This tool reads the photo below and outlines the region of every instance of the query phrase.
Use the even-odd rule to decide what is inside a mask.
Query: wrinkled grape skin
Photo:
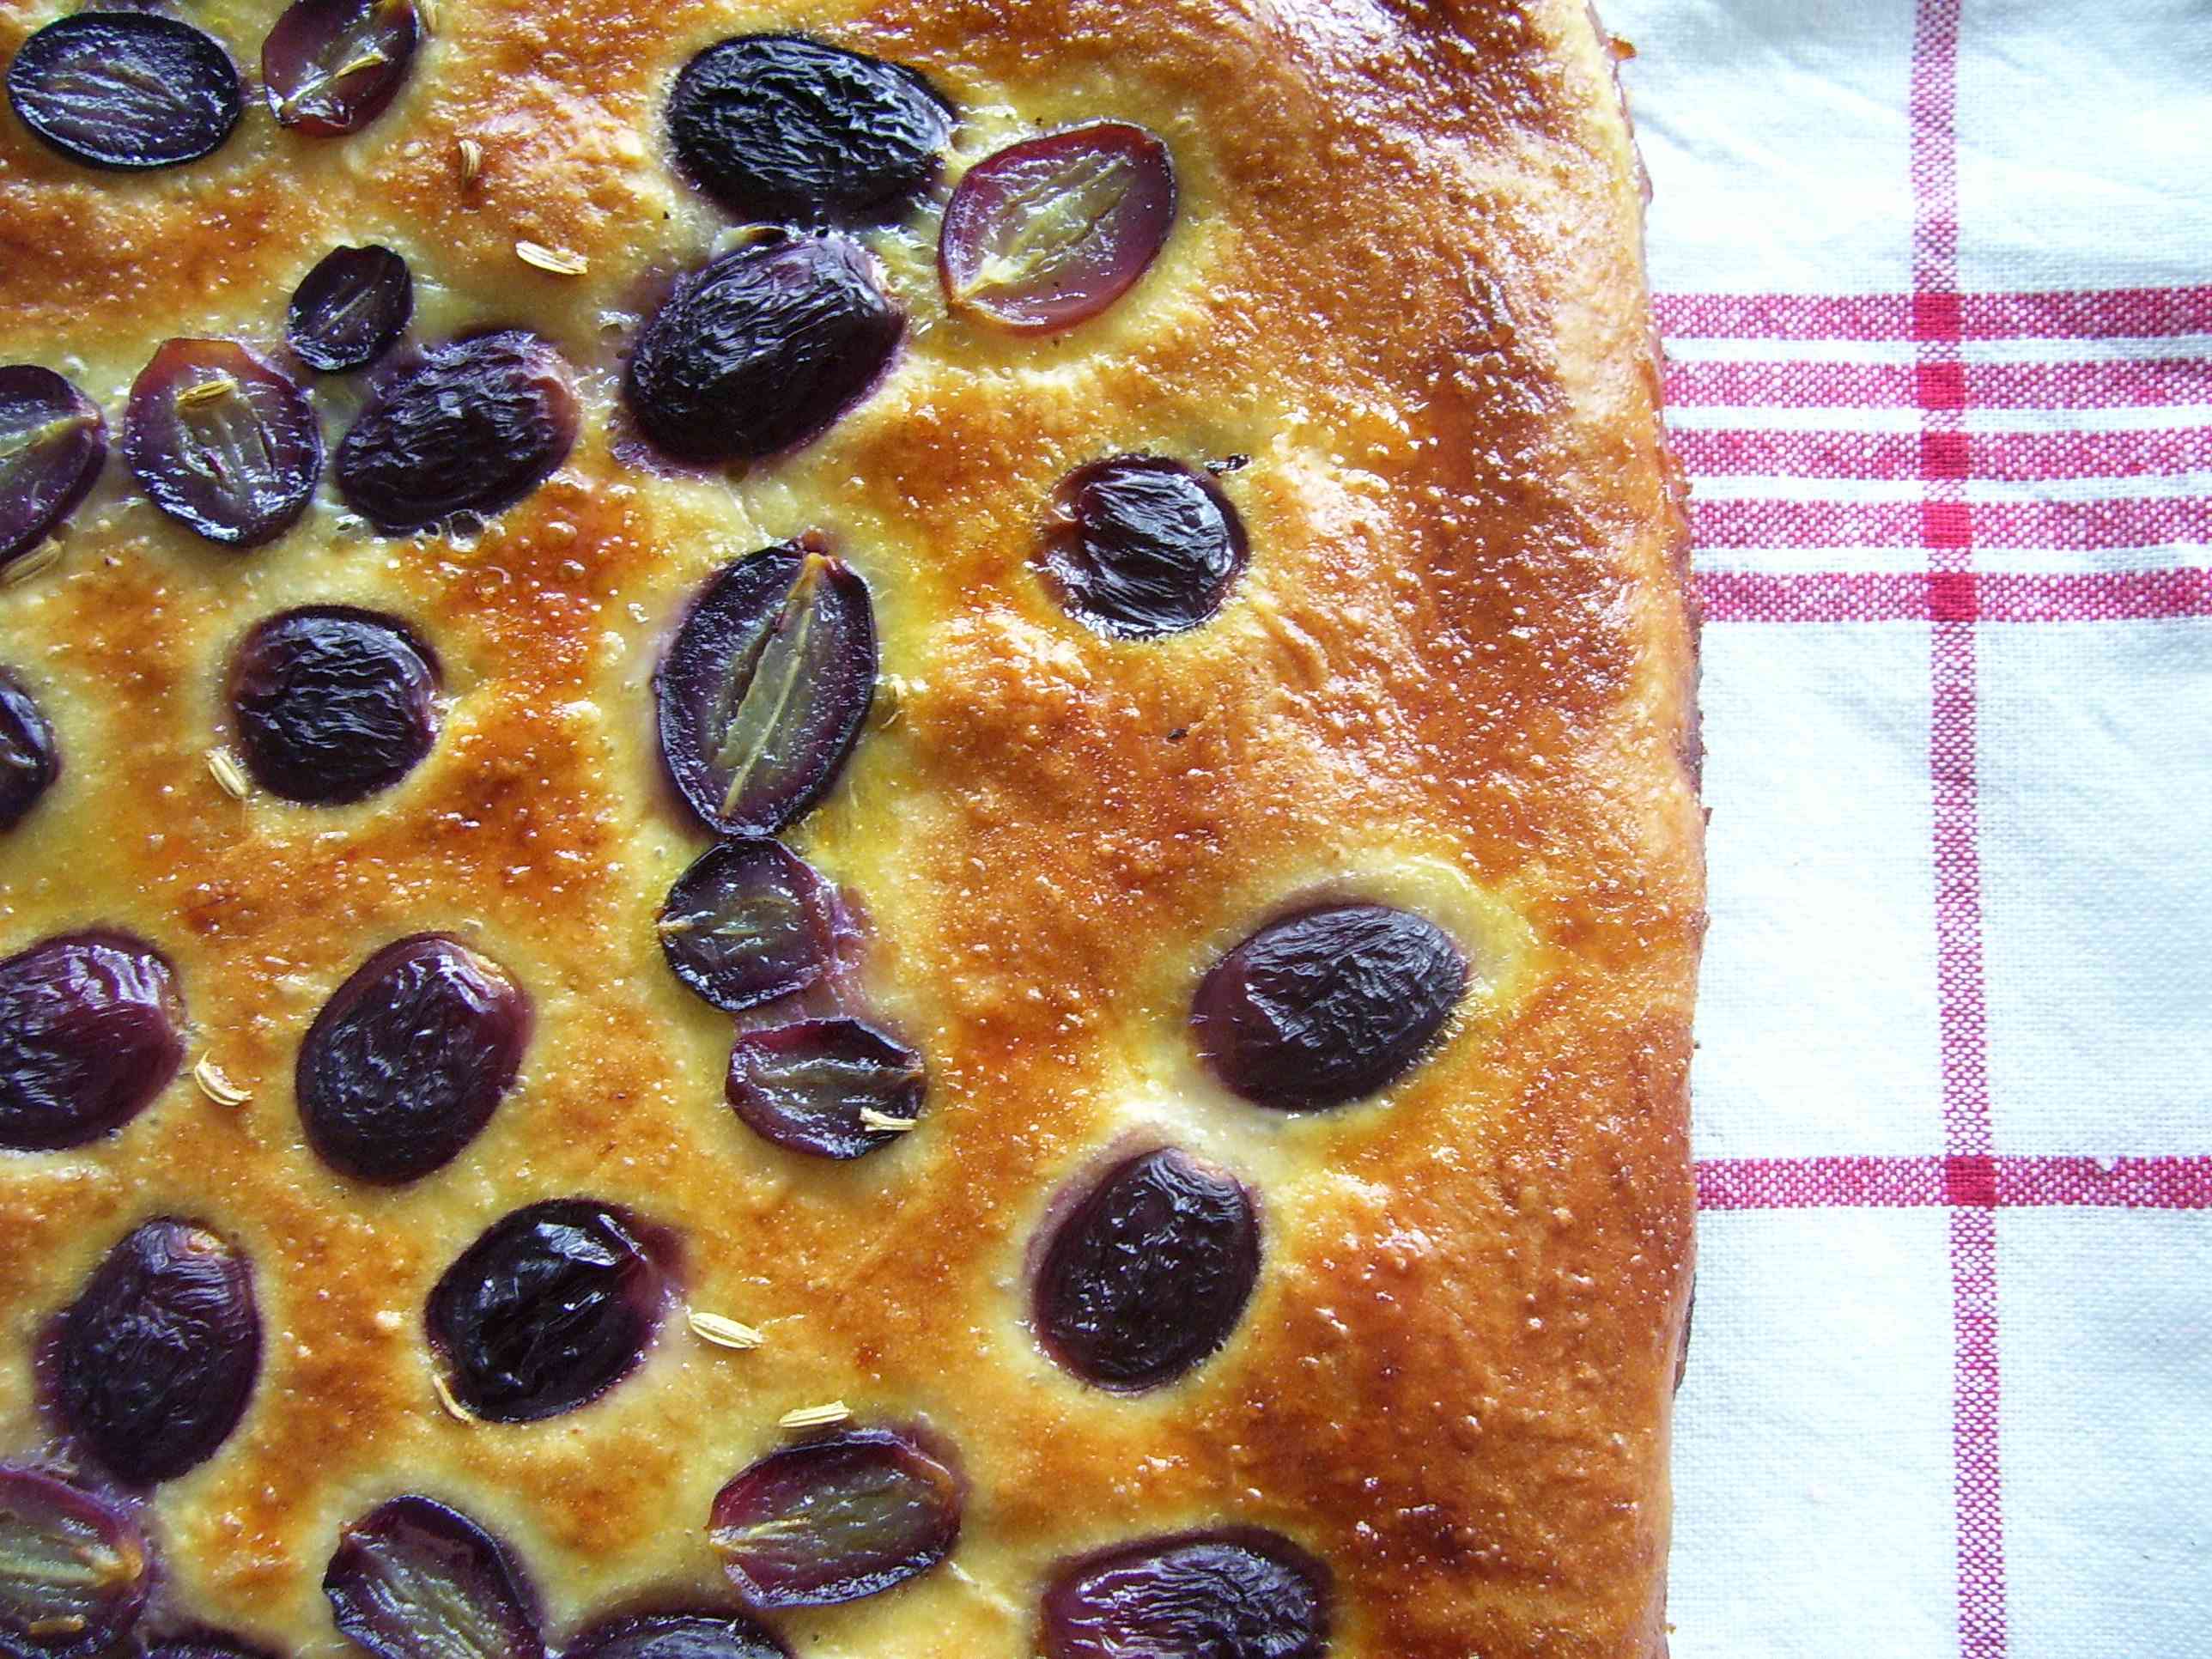
[[[348,606],[313,606],[281,613],[259,623],[242,641],[232,662],[228,688],[237,748],[253,781],[276,795],[302,804],[332,805],[354,802],[398,783],[434,745],[438,672],[429,648],[398,620]]]
[[[13,830],[35,806],[60,775],[61,759],[57,739],[41,709],[10,671],[0,666],[0,835]]]
[[[1073,327],[1105,312],[1139,281],[1163,250],[1176,220],[1177,192],[1171,156],[1158,137],[1129,123],[1100,122],[1024,141],[994,153],[968,171],[946,205],[939,242],[939,279],[949,306],[1013,333],[1042,334]],[[1023,207],[1064,198],[1072,185],[1107,176],[1110,168],[1127,182],[1109,209],[1084,215],[1088,228],[1056,258],[1026,267],[1008,262],[1036,216],[1024,216]]]
[[[538,1629],[536,1597],[527,1577],[509,1551],[471,1518],[425,1496],[407,1494],[388,1500],[343,1528],[322,1583],[337,1629],[377,1659],[542,1659],[546,1650]],[[410,1603],[395,1594],[391,1568],[404,1567],[408,1580],[435,1579],[441,1592],[433,1603]],[[440,1623],[453,1607],[465,1605],[475,1622],[465,1642]]]
[[[502,1422],[534,1421],[571,1410],[597,1397],[635,1369],[657,1328],[666,1299],[666,1274],[624,1213],[590,1200],[568,1198],[528,1206],[496,1222],[456,1260],[433,1290],[427,1315],[431,1341],[449,1367],[452,1393],[473,1414]]]
[[[763,1610],[836,1605],[875,1595],[925,1573],[949,1555],[960,1533],[963,1500],[958,1474],[907,1436],[884,1428],[843,1430],[783,1448],[750,1465],[721,1489],[713,1506],[708,1537],[733,1585],[750,1605]],[[818,1528],[827,1516],[820,1493],[833,1489],[843,1493],[888,1494],[896,1505],[894,1528],[877,1543],[848,1546],[809,1559],[791,1552],[825,1540]]]
[[[388,107],[409,75],[421,32],[414,0],[296,0],[280,15],[263,44],[262,70],[270,109],[279,124],[311,137],[341,137],[361,130]],[[325,73],[374,57],[382,59],[343,75]]]
[[[309,1030],[296,1061],[295,1089],[307,1141],[327,1166],[354,1179],[391,1186],[415,1181],[450,1162],[476,1137],[515,1081],[532,1025],[528,998],[501,966],[450,938],[429,933],[402,939],[374,954],[332,994]]]
[[[243,113],[243,93],[238,72],[223,47],[208,33],[170,16],[119,9],[80,11],[38,30],[21,46],[6,75],[10,100],[23,124],[48,147],[72,161],[109,171],[143,171],[183,165],[210,155],[228,140]],[[84,80],[129,88],[106,119],[85,120]],[[78,82],[78,96],[65,108],[48,89],[70,79]],[[166,103],[156,110],[148,93],[155,87]]]
[[[872,702],[878,666],[872,602],[865,582],[845,565],[797,542],[737,560],[709,580],[687,615],[654,674],[653,684],[663,763],[684,798],[705,824],[724,836],[768,836],[795,822],[831,787],[856,744]],[[779,762],[756,770],[734,790],[735,770],[720,755],[738,705],[728,694],[738,679],[751,691],[775,635],[803,623],[811,631],[796,697],[778,700],[786,714],[775,729]]]
[[[1247,1528],[1127,1543],[1072,1562],[1053,1578],[1043,1600],[1042,1652],[1046,1659],[1317,1659],[1328,1650],[1329,1592],[1326,1570],[1307,1553],[1277,1535]]]
[[[380,245],[336,247],[311,270],[295,289],[288,309],[287,338],[295,354],[310,367],[323,373],[344,373],[362,368],[383,356],[400,338],[413,313],[413,288],[410,270],[403,257]]]
[[[769,222],[881,217],[900,210],[935,174],[954,122],[953,111],[921,72],[794,34],[758,34],[726,39],[696,54],[677,77],[667,109],[671,144],[680,167],[722,204],[748,221]]]
[[[82,1145],[112,1132],[149,1104],[174,1076],[183,1059],[183,1006],[168,963],[151,948],[124,934],[102,932],[50,938],[0,963],[0,1146],[22,1150],[54,1150]]]
[[[867,1128],[860,1117],[864,1107],[911,1122],[919,1117],[926,1084],[921,1057],[912,1048],[860,1020],[839,1017],[744,1030],[734,1040],[727,1076],[726,1097],[739,1119],[766,1139],[790,1150],[842,1160],[860,1157],[902,1137],[905,1130]],[[783,1075],[790,1067],[826,1064],[839,1067],[844,1086],[830,1085],[811,1093],[790,1087]]]
[[[1092,464],[1072,474],[1060,486],[1040,568],[1049,588],[1073,615],[1098,633],[1117,637],[1149,638],[1195,629],[1217,613],[1247,561],[1247,542],[1241,519],[1218,486],[1177,461],[1152,456],[1126,455]]]
[[[878,381],[903,331],[903,319],[878,283],[872,258],[860,245],[841,235],[768,238],[733,248],[685,277],[640,332],[624,377],[624,401],[645,436],[677,460],[708,465],[762,459],[813,439],[854,405]]]
[[[639,1615],[617,1620],[583,1633],[564,1646],[563,1659],[788,1659],[788,1650],[774,1634],[744,1616],[717,1612]]]
[[[99,408],[66,379],[40,366],[18,364],[0,366],[0,441],[15,434],[38,430],[46,434],[12,466],[0,469],[0,570],[32,550],[66,519],[95,481],[106,455],[107,434]]]
[[[59,1322],[56,1398],[62,1419],[104,1467],[125,1481],[143,1486],[173,1478],[207,1459],[236,1428],[252,1395],[261,1352],[261,1328],[248,1260],[235,1246],[202,1225],[162,1218],[141,1225],[113,1248]]]
[[[1119,1392],[1140,1392],[1173,1382],[1224,1345],[1248,1304],[1260,1270],[1259,1231],[1251,1194],[1234,1176],[1180,1150],[1149,1151],[1118,1163],[1081,1196],[1048,1236],[1033,1287],[1033,1321],[1041,1344],[1057,1362],[1086,1382]]]
[[[0,1466],[0,1659],[93,1659],[120,1650],[144,1609],[153,1576],[151,1554],[143,1535],[119,1506],[38,1470]],[[5,1564],[29,1559],[32,1539],[44,1542],[49,1557],[66,1557],[65,1577],[30,1579]],[[52,1622],[82,1620],[76,1629],[47,1628]]]
[[[142,488],[161,511],[210,542],[246,549],[270,542],[299,519],[312,495],[324,460],[320,426],[301,388],[287,375],[234,341],[172,338],[161,347],[132,385],[122,438],[125,456]],[[194,436],[212,430],[218,421],[226,433],[252,434],[250,448],[242,443],[220,457]],[[201,385],[236,388],[199,404],[179,402]]]
[[[565,460],[577,433],[580,414],[565,364],[550,344],[528,331],[507,330],[465,337],[429,349],[417,365],[386,384],[365,407],[338,446],[334,473],[347,505],[386,534],[413,534],[463,513],[489,516],[527,496]]]
[[[667,963],[685,986],[715,1007],[735,1012],[798,993],[822,980],[835,965],[838,939],[847,922],[837,894],[819,873],[780,843],[763,839],[718,842],[678,878],[665,905],[656,928]]]
[[[1413,1066],[1447,1022],[1466,988],[1467,963],[1456,945],[1431,921],[1401,909],[1374,903],[1346,903],[1310,908],[1265,925],[1231,951],[1206,975],[1195,996],[1191,1020],[1201,1056],[1224,1085],[1254,1103],[1285,1109],[1327,1109],[1376,1092]]]

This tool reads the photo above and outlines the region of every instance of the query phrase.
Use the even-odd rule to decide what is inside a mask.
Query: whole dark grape
[[[524,330],[505,330],[464,337],[433,348],[410,369],[386,384],[361,412],[338,446],[334,470],[338,488],[349,507],[380,531],[398,536],[429,529],[465,513],[487,517],[527,496],[566,459],[579,429],[580,410],[566,364],[548,341]]]
[[[428,753],[436,738],[438,675],[433,654],[404,623],[348,606],[317,605],[286,611],[262,621],[243,641],[233,659],[228,684],[237,748],[254,781],[274,794],[304,804],[336,805],[358,800],[396,784]]]
[[[61,759],[58,741],[40,708],[11,672],[0,666],[0,834],[14,829],[42,799],[60,774]]]
[[[1377,1091],[1413,1066],[1449,1020],[1466,988],[1467,963],[1457,945],[1433,921],[1402,909],[1373,902],[1313,907],[1266,925],[1228,953],[1204,978],[1194,998],[1191,1022],[1201,1055],[1225,1087],[1259,1104],[1287,1109],[1334,1107]]]
[[[237,1425],[251,1395],[259,1363],[261,1328],[249,1262],[237,1247],[205,1226],[172,1218],[146,1222],[114,1247],[61,1320],[57,1348],[57,1394],[62,1420],[106,1468],[134,1485],[150,1485],[180,1474],[209,1457]]]
[[[1131,1542],[1074,1561],[1053,1577],[1044,1597],[1042,1652],[1046,1659],[1320,1659],[1329,1646],[1328,1583],[1325,1569],[1306,1552],[1278,1535],[1248,1528]]]
[[[724,40],[695,55],[677,77],[667,107],[671,144],[680,167],[726,207],[750,221],[793,222],[885,216],[900,210],[934,176],[954,122],[951,108],[922,75],[914,70],[794,34],[750,34]]]
[[[493,1225],[459,1256],[434,1287],[427,1312],[430,1340],[447,1366],[453,1395],[474,1414],[501,1422],[531,1422],[575,1408],[600,1395],[635,1368],[654,1334],[666,1301],[666,1275],[631,1218],[592,1200],[569,1199],[538,1203],[514,1212]]]
[[[1216,614],[1246,562],[1246,540],[1240,518],[1217,485],[1179,462],[1153,456],[1126,455],[1092,464],[1071,475],[1060,486],[1039,566],[1047,583],[1070,612],[1097,632],[1120,637],[1146,638],[1189,630]]]
[[[872,258],[860,245],[842,235],[768,237],[732,249],[681,280],[638,337],[623,385],[627,406],[647,437],[670,457],[700,465],[760,459],[816,437],[858,402],[881,376],[904,330],[902,316],[878,284]]]
[[[332,994],[303,1041],[295,1070],[295,1091],[307,1139],[323,1162],[351,1178],[393,1186],[418,1179],[452,1161],[482,1129],[516,1078],[531,1027],[529,1000],[499,964],[444,935],[417,935],[397,942],[372,956]]]
[[[82,1145],[112,1132],[149,1104],[174,1076],[183,1059],[183,1006],[167,959],[141,942],[120,933],[99,932],[50,938],[0,962],[0,1146],[18,1150],[56,1149]]]

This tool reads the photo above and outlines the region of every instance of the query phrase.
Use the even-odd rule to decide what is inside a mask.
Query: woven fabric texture
[[[1611,0],[1600,9],[1641,54],[1624,70],[1655,190],[1650,249],[1677,446],[1692,477],[1702,603],[1713,912],[1696,1078],[1703,1223],[1696,1335],[1679,1407],[1672,1603],[1675,1659],[2201,1659],[2212,1655],[2212,0]]]

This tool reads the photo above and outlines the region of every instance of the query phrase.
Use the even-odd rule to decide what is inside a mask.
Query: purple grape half
[[[580,415],[566,365],[550,343],[528,331],[507,330],[465,337],[429,349],[419,364],[384,386],[362,412],[338,446],[334,472],[348,506],[381,532],[413,534],[465,513],[489,516],[526,497],[564,462],[577,434]]]
[[[125,458],[144,491],[163,512],[211,542],[241,549],[267,543],[293,524],[305,509],[320,471],[324,453],[319,425],[302,389],[290,378],[234,341],[173,338],[162,345],[133,383],[125,422],[123,445]]]
[[[1176,188],[1170,155],[1158,137],[1128,123],[1101,122],[1021,142],[987,157],[964,174],[945,211],[939,245],[939,276],[949,304],[1014,332],[1049,332],[1073,326],[1105,311],[1138,281],[1164,247],[1176,216]]]
[[[1284,1538],[1254,1528],[1132,1542],[1073,1561],[1054,1577],[1043,1598],[1042,1652],[1046,1659],[1318,1659],[1328,1650],[1329,1597],[1327,1571],[1314,1558]]]
[[[920,1116],[927,1079],[921,1054],[875,1028],[854,1018],[835,1018],[740,1031],[732,1047],[727,1077],[727,1098],[738,1116],[762,1137],[787,1149],[837,1159],[853,1159],[898,1139],[904,1130],[870,1124],[863,1112],[908,1125]]]
[[[312,606],[281,613],[258,624],[240,646],[232,663],[228,687],[237,745],[250,774],[264,788],[289,800],[323,805],[356,801],[397,783],[429,752],[436,738],[437,670],[430,650],[398,620],[351,607]]]
[[[507,1549],[471,1518],[425,1496],[409,1494],[390,1499],[343,1528],[322,1582],[337,1629],[377,1659],[544,1659],[534,1593],[523,1571]]]
[[[0,834],[13,830],[44,796],[60,774],[61,760],[57,739],[41,709],[10,671],[0,666]]]
[[[733,839],[717,843],[685,871],[672,889],[656,927],[671,970],[691,990],[717,1008],[737,1012],[800,992],[821,980],[835,966],[839,938],[847,923],[837,892],[817,872],[777,842]]]
[[[849,567],[808,546],[795,542],[736,561],[711,579],[690,609],[653,677],[662,754],[672,779],[703,823],[725,836],[770,835],[795,821],[830,788],[854,745],[872,699],[878,660],[872,610],[866,585]]]
[[[788,1650],[772,1632],[743,1615],[719,1613],[680,1613],[624,1617],[598,1626],[577,1637],[564,1647],[564,1659],[788,1659]]]
[[[731,250],[682,279],[639,335],[623,385],[626,404],[644,434],[670,457],[699,465],[758,459],[800,444],[826,429],[877,383],[903,331],[902,318],[878,283],[873,259],[858,243],[841,235],[770,236]]]
[[[364,367],[383,356],[399,339],[412,315],[413,289],[410,269],[400,255],[380,245],[336,247],[313,267],[295,289],[288,308],[287,338],[295,354],[313,368],[325,373],[344,373]]]
[[[244,1414],[257,1376],[262,1333],[249,1261],[235,1246],[204,1225],[162,1218],[141,1225],[113,1248],[59,1322],[56,1395],[62,1419],[106,1468],[131,1484],[146,1486],[173,1478],[204,1462],[229,1435]]]
[[[1466,988],[1467,963],[1458,947],[1435,923],[1406,910],[1376,903],[1345,903],[1312,908],[1268,923],[1245,939],[1207,972],[1194,998],[1191,1021],[1201,1055],[1224,1086],[1255,1103],[1285,1109],[1334,1107],[1379,1091],[1415,1065],[1449,1019]]]
[[[1247,543],[1240,518],[1217,485],[1177,461],[1152,456],[1125,455],[1092,464],[1073,473],[1060,488],[1040,566],[1048,585],[1070,612],[1096,631],[1117,637],[1147,638],[1194,629],[1216,614],[1246,562]]]
[[[89,489],[105,459],[108,441],[99,408],[61,375],[32,364],[0,365],[0,570],[33,549],[64,520]]]
[[[123,1650],[143,1611],[152,1580],[152,1559],[146,1540],[122,1507],[41,1472],[0,1466],[0,1654],[9,1659],[92,1659]]]
[[[307,1140],[326,1165],[354,1179],[392,1186],[415,1181],[450,1162],[477,1136],[515,1080],[532,1024],[526,994],[499,965],[450,938],[428,933],[401,939],[370,957],[326,1002],[302,1043],[295,1069],[295,1087]]]
[[[1175,1148],[1149,1151],[1117,1164],[1076,1200],[1048,1236],[1033,1286],[1033,1317],[1039,1340],[1055,1360],[1086,1382],[1116,1391],[1139,1392],[1173,1382],[1224,1345],[1249,1300],[1260,1268],[1260,1241],[1254,1201],[1245,1185],[1223,1170]]]
[[[677,77],[667,109],[672,146],[680,167],[726,207],[749,221],[769,222],[884,216],[900,210],[934,176],[954,122],[952,109],[920,72],[794,34],[753,34],[726,39],[696,54]]]
[[[313,137],[337,137],[358,131],[386,109],[407,78],[421,29],[414,0],[295,0],[277,19],[263,44],[262,70],[270,109],[279,124]]]
[[[103,169],[136,171],[179,166],[210,155],[228,140],[243,114],[243,94],[238,71],[222,46],[205,32],[170,16],[119,9],[85,10],[46,25],[26,40],[7,71],[9,96],[20,119],[41,142],[70,161]]]
[[[879,1593],[924,1573],[945,1559],[959,1536],[963,1504],[960,1479],[953,1470],[905,1434],[878,1427],[840,1431],[781,1449],[751,1465],[721,1489],[713,1506],[708,1537],[736,1589],[750,1605],[765,1610],[838,1604]]]
[[[474,1414],[502,1422],[534,1421],[573,1409],[604,1393],[635,1367],[656,1331],[667,1299],[666,1273],[625,1213],[589,1199],[541,1201],[497,1222],[464,1252],[440,1279],[428,1300],[428,1322],[432,1344],[446,1362],[454,1396]]]
[[[82,1145],[113,1131],[150,1103],[174,1076],[183,1059],[183,1008],[168,963],[151,948],[124,934],[101,932],[50,938],[0,963],[0,1146],[18,1150],[52,1150]]]

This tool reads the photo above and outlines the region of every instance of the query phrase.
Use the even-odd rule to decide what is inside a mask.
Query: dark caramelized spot
[[[277,19],[263,45],[262,70],[269,106],[278,124],[313,137],[335,137],[357,131],[387,108],[408,76],[421,29],[414,0],[295,0]]]
[[[388,1500],[343,1528],[322,1582],[337,1629],[377,1659],[544,1659],[532,1588],[507,1549],[469,1516],[422,1495],[408,1494]]]
[[[533,1421],[573,1409],[600,1395],[635,1368],[657,1328],[666,1299],[665,1275],[624,1213],[590,1200],[568,1199],[530,1205],[495,1224],[455,1261],[431,1292],[428,1314],[430,1339],[447,1366],[453,1396],[473,1414],[504,1422]]]
[[[1194,999],[1191,1021],[1201,1055],[1225,1087],[1257,1103],[1287,1109],[1337,1106],[1382,1089],[1416,1064],[1450,1017],[1465,988],[1468,966],[1459,949],[1437,924],[1408,911],[1375,903],[1345,903],[1307,909],[1262,927],[1224,957],[1204,978]]]
[[[853,1429],[784,1447],[751,1465],[720,1490],[714,1504],[708,1538],[740,1595],[755,1607],[768,1609],[835,1605],[879,1593],[926,1572],[948,1555],[959,1534],[963,1502],[957,1474],[907,1435],[886,1429]]]
[[[124,453],[141,487],[163,512],[210,541],[232,547],[253,547],[274,538],[301,517],[319,476],[323,457],[320,427],[302,389],[286,374],[234,341],[181,338],[165,342],[134,382],[125,418]]]
[[[228,686],[237,744],[253,780],[275,794],[302,804],[332,805],[357,800],[395,784],[428,753],[435,740],[437,672],[428,649],[398,621],[350,607],[313,606],[282,613],[258,624],[242,642],[233,661]]]
[[[756,34],[726,39],[694,56],[677,78],[667,110],[671,143],[680,167],[725,206],[750,221],[793,222],[884,216],[899,211],[933,177],[953,124],[953,111],[921,74],[908,68],[795,35]]]
[[[693,864],[674,884],[656,927],[669,967],[689,988],[716,1007],[734,1012],[797,993],[821,981],[835,967],[840,936],[848,923],[836,892],[818,872],[777,842],[736,839],[718,843]]]
[[[565,364],[549,342],[525,330],[508,330],[466,337],[429,349],[419,363],[384,386],[363,410],[338,446],[335,471],[340,491],[349,506],[381,532],[404,535],[430,528],[461,514],[493,514],[525,497],[565,461],[577,433],[580,413]]]
[[[320,1159],[340,1173],[361,1180],[394,1185],[416,1180],[451,1161],[476,1137],[515,1080],[530,1030],[529,1002],[520,988],[500,966],[448,937],[422,934],[398,941],[370,957],[331,997],[310,1029],[297,1058],[295,1088],[307,1139]]]
[[[137,940],[113,933],[92,933],[48,939],[0,963],[0,1146],[20,1150],[55,1149],[82,1145],[113,1131],[148,1105],[171,1080],[181,1063],[183,1008],[167,960]]]
[[[245,1412],[259,1365],[261,1328],[248,1261],[238,1249],[205,1226],[165,1218],[143,1224],[114,1247],[61,1320],[57,1351],[57,1396],[63,1421],[106,1469],[126,1481],[143,1486],[173,1478],[204,1461],[231,1434]]]
[[[59,775],[62,762],[54,732],[40,708],[10,671],[0,666],[0,834],[13,830],[44,796]]]
[[[902,332],[902,319],[878,285],[872,259],[859,244],[840,235],[769,237],[733,249],[682,280],[638,337],[624,380],[624,400],[641,430],[659,448],[676,459],[702,464],[758,459],[814,438],[846,412],[878,380]]]
[[[1126,123],[1102,122],[1025,141],[997,152],[967,172],[947,204],[939,240],[939,275],[948,304],[1015,332],[1049,332],[1075,325],[1103,312],[1135,284],[1162,250],[1175,222],[1176,191],[1172,163],[1164,143],[1146,130]]]
[[[774,1634],[746,1617],[727,1613],[690,1613],[641,1615],[617,1620],[588,1631],[570,1642],[564,1650],[565,1659],[788,1659],[788,1651]]]
[[[1217,485],[1177,461],[1131,454],[1092,464],[1072,474],[1060,487],[1040,565],[1048,585],[1072,614],[1100,634],[1140,639],[1189,630],[1216,614],[1246,562],[1246,539],[1239,516]]]
[[[143,1611],[152,1579],[152,1560],[146,1540],[120,1505],[38,1471],[0,1465],[0,1653],[10,1659],[93,1659],[124,1650]]]
[[[896,1139],[920,1116],[926,1080],[921,1054],[861,1020],[837,1017],[741,1031],[733,1044],[727,1076],[727,1097],[737,1115],[763,1138],[788,1149],[838,1159],[854,1158]]]
[[[82,499],[97,476],[106,453],[106,433],[98,407],[61,375],[35,365],[0,365],[0,571],[40,544]]]
[[[135,171],[173,167],[201,159],[221,147],[238,125],[244,105],[238,70],[221,45],[204,31],[168,15],[119,9],[85,10],[45,26],[22,44],[6,74],[10,102],[25,125],[48,147],[73,161],[103,169]]]
[[[1326,1571],[1310,1556],[1286,1540],[1254,1528],[1133,1542],[1075,1560],[1056,1575],[1047,1589],[1043,1608],[1042,1652],[1046,1659],[1317,1659],[1328,1650],[1328,1593]]]
[[[1120,1162],[1077,1200],[1050,1236],[1036,1277],[1033,1315],[1039,1340],[1054,1359],[1086,1382],[1129,1393],[1160,1386],[1180,1376],[1223,1346],[1248,1304],[1259,1270],[1259,1235],[1253,1202],[1244,1186],[1228,1173],[1179,1150],[1162,1148]]]
[[[830,788],[856,742],[872,698],[878,660],[872,610],[865,582],[842,562],[796,542],[735,562],[712,578],[690,611],[653,678],[663,758],[681,793],[705,823],[726,836],[770,835],[796,820]]]
[[[412,275],[404,259],[387,247],[372,246],[336,247],[314,266],[295,291],[288,310],[287,338],[295,352],[313,368],[326,373],[343,373],[366,366],[383,356],[401,337],[413,313]]]

